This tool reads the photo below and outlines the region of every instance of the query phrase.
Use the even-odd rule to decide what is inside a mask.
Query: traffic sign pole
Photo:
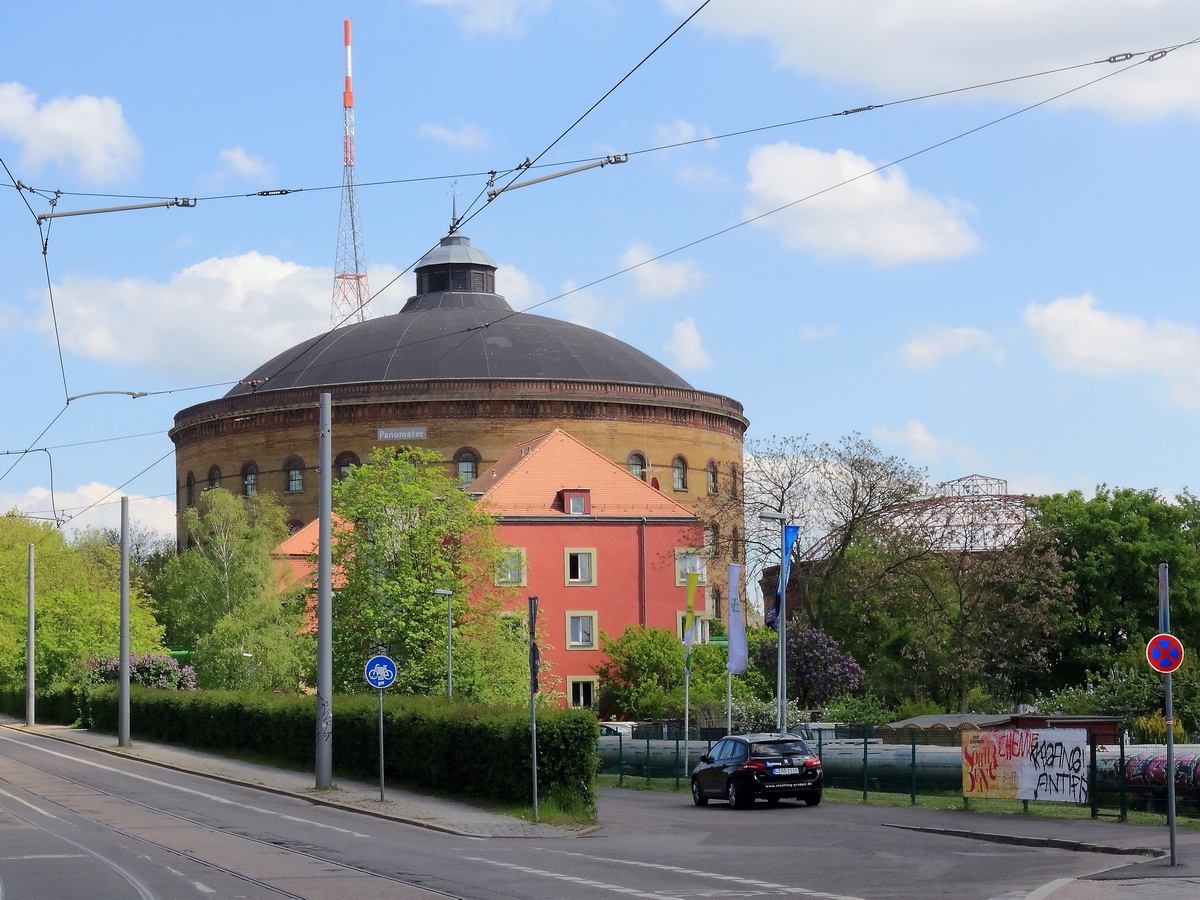
[[[371,658],[364,668],[364,674],[368,684],[376,688],[378,692],[378,737],[380,801],[384,802],[384,758],[384,722],[383,695],[384,689],[392,685],[397,677],[397,668],[394,662],[386,656],[379,655]]]
[[[1183,663],[1183,645],[1173,638],[1174,644],[1169,645],[1170,650],[1178,650],[1177,659],[1170,660],[1175,664],[1165,670],[1165,689],[1164,704],[1165,708],[1167,757],[1166,762],[1169,840],[1170,844],[1170,866],[1177,866],[1176,841],[1176,823],[1174,745],[1174,728],[1172,682],[1172,671]],[[1169,580],[1168,563],[1161,562],[1158,569],[1160,623],[1165,634],[1169,635],[1170,623],[1169,600]]]

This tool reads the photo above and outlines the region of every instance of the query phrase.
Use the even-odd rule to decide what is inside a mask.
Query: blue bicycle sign
[[[373,687],[381,689],[391,686],[397,675],[397,669],[395,663],[389,658],[383,655],[372,657],[365,666],[365,677],[368,683]]]

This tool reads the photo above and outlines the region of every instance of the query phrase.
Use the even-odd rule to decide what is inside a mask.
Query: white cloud
[[[926,372],[931,371],[948,358],[970,353],[977,358],[981,357],[994,363],[1001,363],[1004,358],[1003,349],[985,332],[971,327],[945,328],[938,327],[931,330],[924,335],[906,342],[897,353],[902,363],[911,368]]]
[[[849,150],[828,153],[784,142],[757,148],[749,158],[748,202],[743,214],[751,218],[791,204],[788,208],[758,220],[754,225],[774,232],[785,245],[810,251],[825,259],[861,257],[881,265],[958,257],[976,251],[980,242],[965,221],[966,205],[953,200],[945,201],[909,186],[903,173],[897,166],[876,172],[876,165]]]
[[[974,472],[984,468],[984,457],[968,446],[934,436],[925,424],[918,420],[912,420],[898,428],[878,425],[873,431],[875,437],[881,441],[897,445],[904,448],[906,454],[923,464],[952,463],[967,471]]]
[[[656,146],[666,146],[696,141],[711,136],[711,129],[703,128],[685,120],[678,118],[666,125],[655,125],[654,130],[654,140]]]
[[[820,327],[808,325],[800,327],[797,332],[797,336],[803,341],[808,342],[813,342],[830,339],[834,337],[838,334],[838,329],[833,326]]]
[[[59,336],[65,349],[94,359],[139,365],[176,379],[238,377],[285,348],[328,328],[332,299],[332,270],[325,268],[310,268],[252,252],[237,257],[213,258],[187,267],[162,284],[144,279],[112,280],[69,274],[55,289]],[[52,324],[45,318],[37,326],[49,334]]]
[[[121,105],[111,97],[102,98],[84,95],[55,98],[39,105],[37,95],[18,82],[0,83],[0,136],[10,137],[22,147],[20,162],[22,168],[37,172],[52,163],[77,172],[80,177],[95,183],[114,183],[132,175],[142,156],[140,143],[124,119]]]
[[[694,20],[694,27],[738,39],[756,38],[768,43],[779,65],[805,75],[864,87],[863,104],[918,95],[1103,60],[1125,51],[1149,51],[1196,37],[1195,0],[1011,0],[965,3],[896,2],[892,0],[842,0],[836,3],[799,3],[794,0],[758,0],[751,4],[713,4]],[[1200,115],[1200,55],[1185,47],[1162,59],[1055,101],[1055,105],[1097,108],[1122,117],[1143,118],[1181,111]],[[939,102],[977,103],[982,96],[1020,104],[1043,100],[1061,91],[1110,74],[1126,63],[1108,64],[1066,72],[1058,76],[1020,80],[941,98]],[[681,17],[693,11],[694,0],[662,0],[667,8]]]
[[[418,128],[418,133],[423,136],[456,148],[482,148],[487,146],[488,141],[485,133],[475,125],[456,120],[453,127],[434,123],[423,123]]]
[[[685,260],[669,262],[654,259],[655,253],[651,247],[644,245],[633,245],[626,250],[619,259],[619,264],[622,269],[634,268],[628,273],[634,280],[638,293],[648,298],[655,299],[669,298],[694,288],[703,283],[705,276],[701,269],[693,262]]]
[[[1024,311],[1024,321],[1040,345],[1045,356],[1058,368],[1090,375],[1115,375],[1148,374],[1158,378],[1168,385],[1172,401],[1185,408],[1200,411],[1200,332],[1194,327],[1164,320],[1151,323],[1135,316],[1105,312],[1096,308],[1096,299],[1088,293],[1077,297],[1061,298],[1045,305],[1031,304]]]
[[[213,176],[213,180],[223,182],[232,179],[245,179],[270,180],[275,178],[275,170],[259,156],[251,155],[241,145],[219,151],[219,157],[223,167]]]
[[[71,491],[55,491],[53,495],[45,487],[33,487],[22,493],[0,494],[0,508],[7,510],[16,509],[19,513],[41,521],[58,520],[67,535],[90,528],[120,530],[120,498],[124,495],[129,497],[129,515],[132,524],[144,526],[163,536],[174,538],[176,524],[174,502],[171,497],[146,497],[126,493],[122,490],[96,482],[79,486]]]
[[[707,368],[712,366],[713,360],[705,349],[693,318],[689,317],[674,324],[671,340],[664,345],[664,349],[673,357],[678,368],[685,369]]]
[[[472,34],[517,34],[523,30],[522,17],[541,14],[550,9],[555,0],[415,0],[420,5],[439,7],[449,12],[466,32]]]

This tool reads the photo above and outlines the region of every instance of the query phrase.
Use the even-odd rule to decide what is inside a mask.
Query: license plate
[[[773,770],[773,774],[780,775],[794,775],[799,774],[799,769],[796,767],[780,767]]]

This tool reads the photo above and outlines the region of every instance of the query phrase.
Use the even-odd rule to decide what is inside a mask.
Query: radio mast
[[[353,96],[351,73],[351,40],[350,19],[344,19],[345,82],[343,91],[344,131],[344,172],[339,221],[339,230],[335,268],[331,320],[333,326],[363,321],[370,316],[370,291],[364,262],[360,219],[354,181],[355,139]]]

